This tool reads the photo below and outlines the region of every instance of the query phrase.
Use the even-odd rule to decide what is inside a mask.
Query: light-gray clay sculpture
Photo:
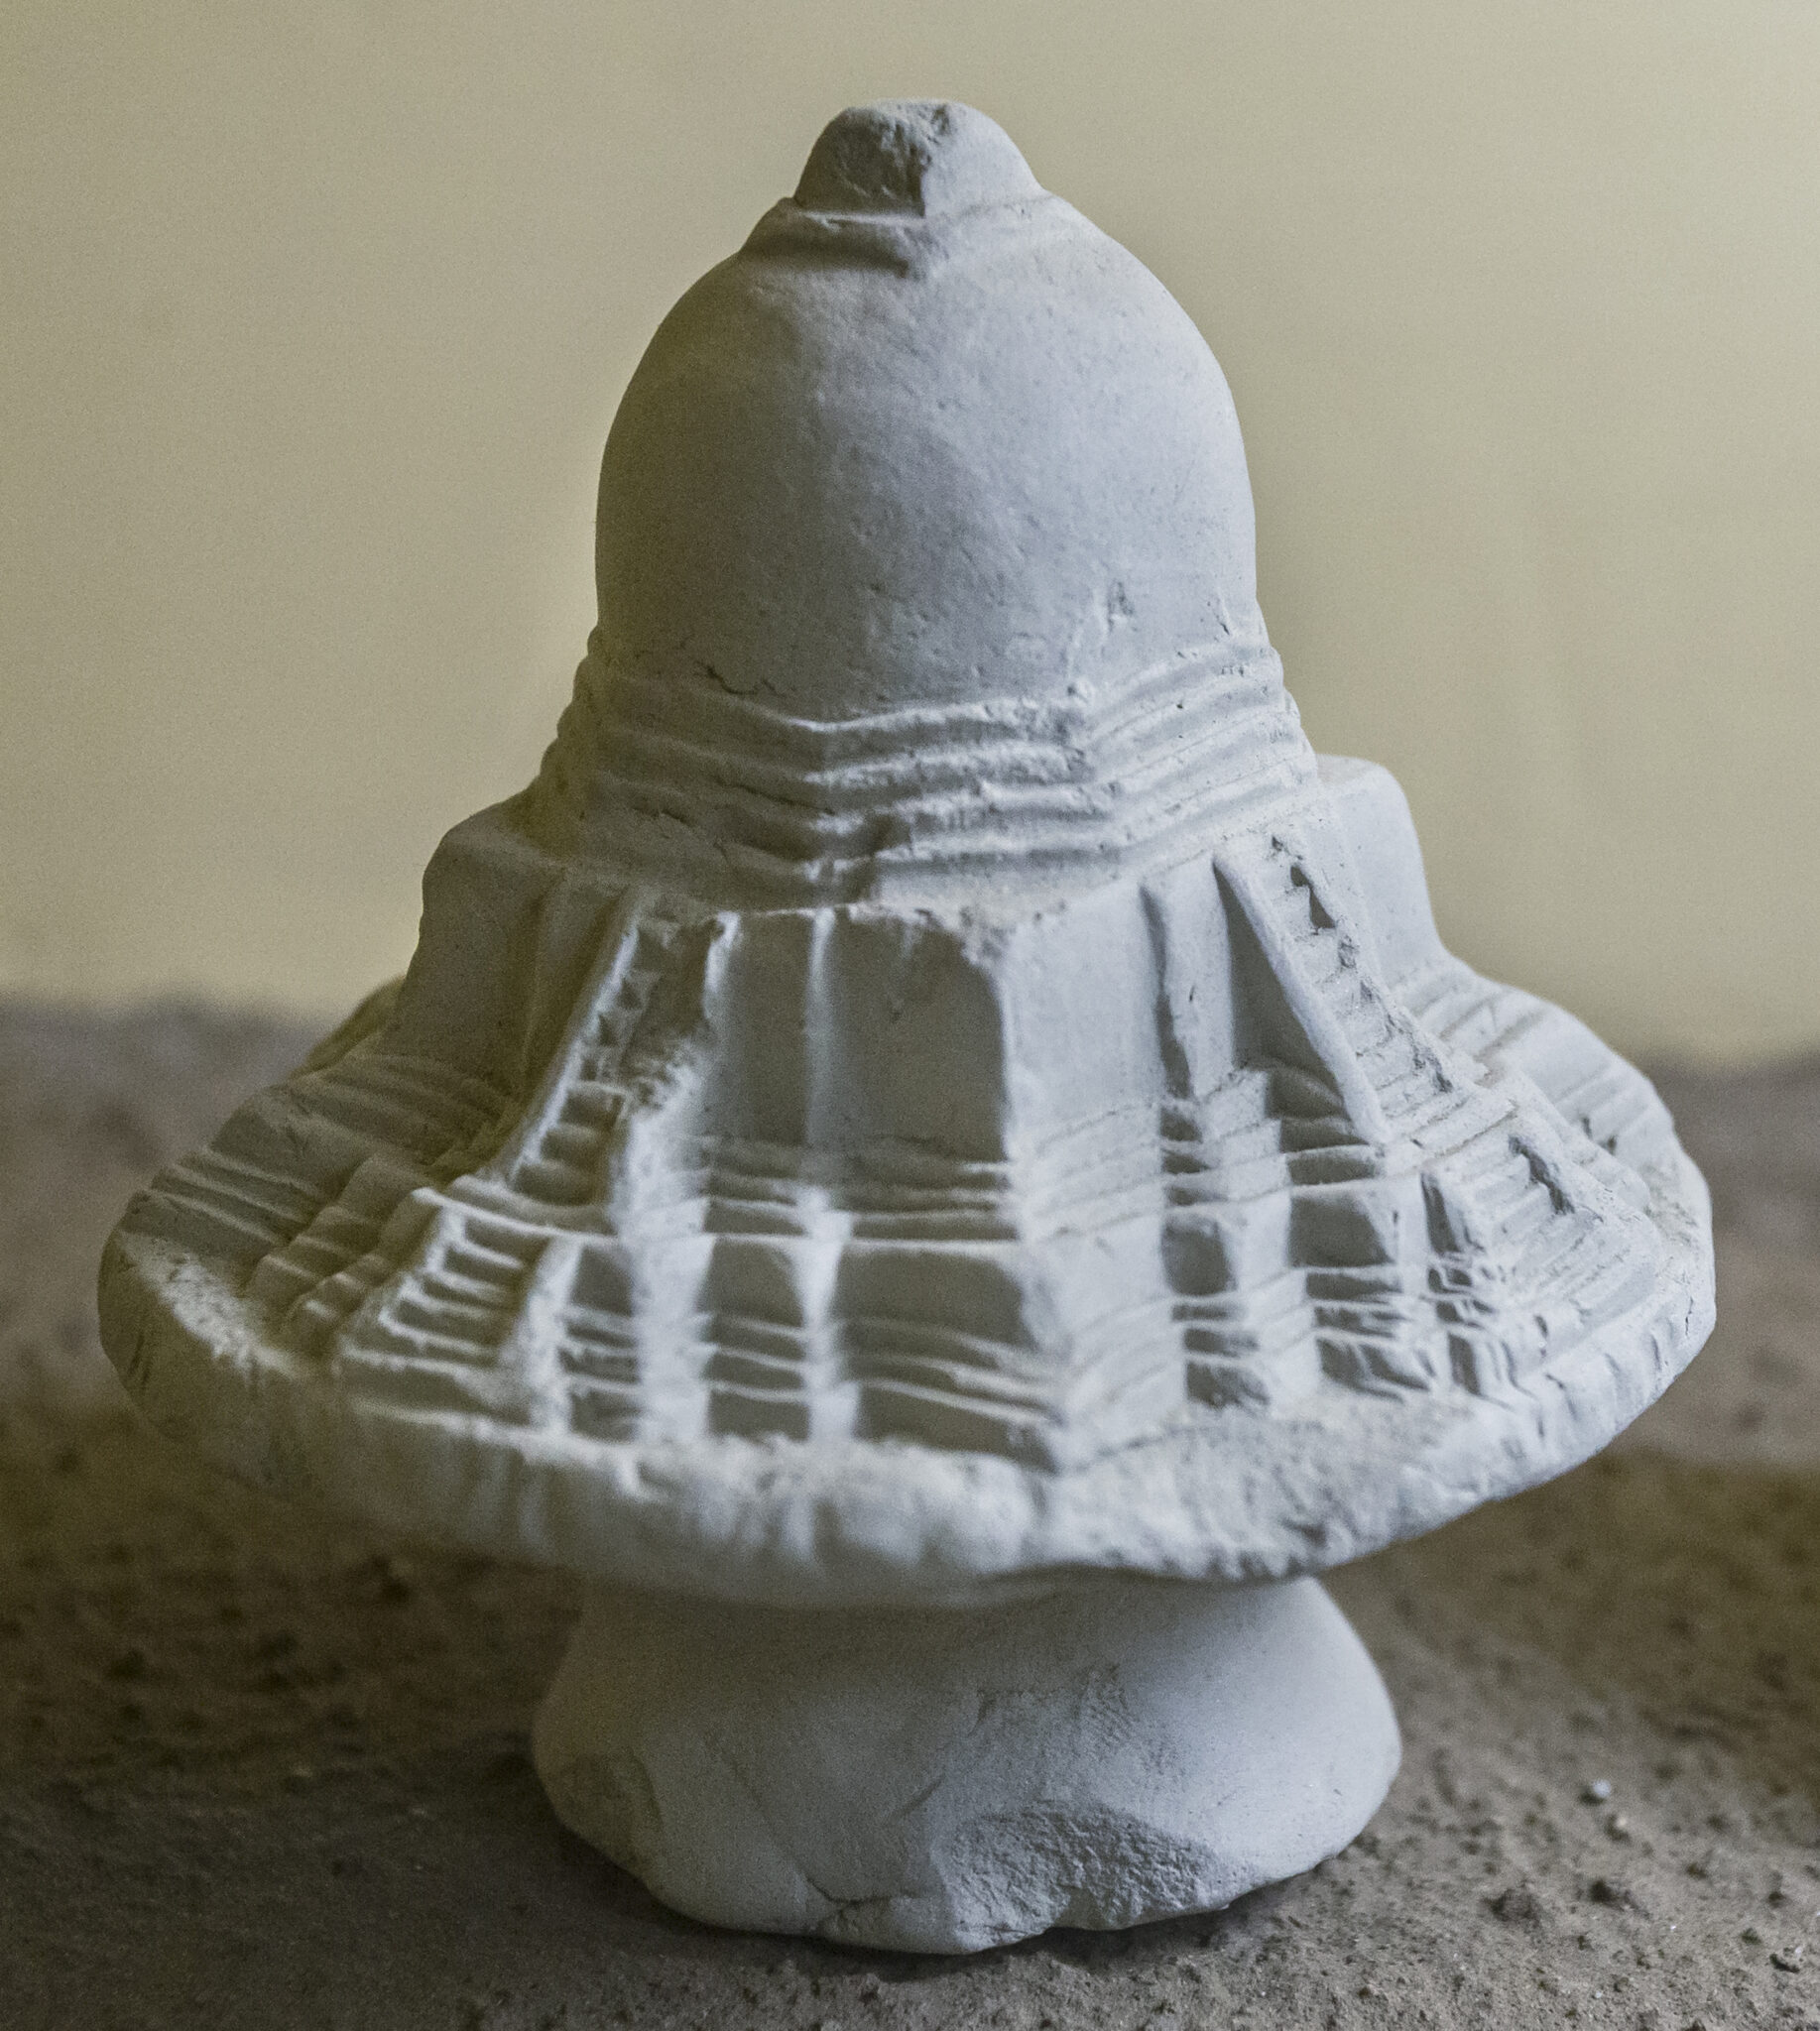
[[[1406,804],[1384,770],[1309,750],[1255,601],[1253,502],[1232,399],[1199,332],[1145,267],[1036,182],[1006,135],[959,104],[855,108],[822,133],[797,187],[664,321],[624,397],[605,451],[598,526],[599,624],[537,780],[451,831],[430,862],[411,970],[128,1209],[101,1272],[105,1345],[158,1423],[256,1481],[413,1532],[584,1575],[590,1606],[535,1728],[536,1763],[560,1817],[678,1909],[721,1923],[938,1952],[1218,1906],[1343,1848],[1383,1799],[1400,1753],[1392,1709],[1367,1654],[1311,1575],[1564,1470],[1601,1447],[1669,1382],[1711,1327],[1707,1196],[1650,1085],[1567,1014],[1474,974],[1439,945]]]

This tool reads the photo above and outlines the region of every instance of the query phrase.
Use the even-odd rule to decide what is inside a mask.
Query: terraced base
[[[1384,771],[1336,762],[1269,815],[1181,860],[1047,900],[994,891],[994,912],[867,905],[712,911],[701,896],[546,853],[506,809],[469,822],[444,848],[413,972],[135,1201],[110,1246],[100,1281],[103,1342],[155,1420],[260,1483],[412,1531],[571,1568],[592,1583],[833,1608],[972,1603],[1085,1568],[1238,1584],[1324,1570],[1572,1466],[1610,1439],[1674,1377],[1711,1327],[1712,1275],[1707,1196],[1649,1084],[1569,1016],[1453,961],[1434,934],[1407,808]]]
[[[714,1924],[927,1953],[968,1953],[1063,1925],[1107,1930],[1225,1905],[1249,1890],[1302,1871],[1349,1844],[1379,1807],[1401,1750],[1390,1700],[1364,1646],[1315,1581],[1225,1590],[1114,1577],[984,1612],[787,1611],[607,1592],[595,1595],[536,1722],[536,1765],[560,1818],[674,1908]]]

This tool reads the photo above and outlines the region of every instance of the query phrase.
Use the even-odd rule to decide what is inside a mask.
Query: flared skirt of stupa
[[[1435,939],[1407,810],[1383,771],[1330,763],[1316,794],[1199,855],[1008,913],[868,906],[715,912],[659,889],[549,865],[504,814],[484,814],[444,846],[413,974],[135,1203],[103,1270],[104,1330],[151,1411],[250,1474],[404,1525],[554,1560],[615,1582],[789,1601],[964,1599],[1079,1566],[1242,1580],[1323,1567],[1432,1523],[1590,1454],[1668,1382],[1711,1325],[1711,1259],[1703,1189],[1648,1083],[1561,1011],[1474,976]]]

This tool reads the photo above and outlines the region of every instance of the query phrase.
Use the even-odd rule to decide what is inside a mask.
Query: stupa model
[[[560,1814],[673,1905],[714,1921],[938,1951],[1211,1907],[1336,1852],[1375,1810],[1397,1764],[1396,1725],[1369,1658],[1310,1575],[1548,1477],[1597,1450],[1666,1385],[1711,1327],[1707,1196],[1649,1084],[1567,1014],[1475,975],[1437,942],[1406,805],[1384,770],[1310,752],[1255,601],[1253,502],[1232,399],[1204,340],[1153,276],[1034,179],[1000,129],[961,105],[901,102],[845,112],[819,138],[797,188],[667,316],[629,386],[605,451],[597,541],[601,620],[537,781],[449,833],[427,868],[421,941],[409,972],[128,1209],[101,1272],[105,1345],[155,1420],[247,1476],[396,1527],[583,1574],[592,1604],[536,1729],[538,1766]]]

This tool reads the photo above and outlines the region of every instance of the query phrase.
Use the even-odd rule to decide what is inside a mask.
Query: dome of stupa
[[[1204,792],[1211,749],[1250,759],[1243,735],[1292,737],[1293,723],[1256,599],[1254,509],[1233,399],[1208,344],[1157,279],[1070,205],[1040,189],[1008,136],[971,108],[901,102],[843,113],[817,143],[796,192],[764,216],[744,247],[687,291],[653,338],[615,418],[603,462],[596,540],[601,623],[544,786],[546,836],[673,863],[679,837],[711,882],[716,858],[745,874],[753,896],[855,896],[937,886],[986,855],[1038,879],[1047,866],[1141,853]]]
[[[980,115],[913,105],[844,114],[822,139],[796,193],[766,216],[744,247],[690,289],[661,325],[630,384],[610,432],[601,479],[597,549],[603,653],[612,665],[685,684],[707,681],[812,721],[841,721],[897,710],[1109,694],[1166,657],[1238,659],[1268,647],[1255,596],[1253,509],[1237,418],[1222,372],[1194,324],[1145,267],[1062,200],[1042,192],[1004,134]],[[866,196],[829,173],[854,131],[931,157],[919,185]],[[938,171],[963,183],[965,205],[937,203]],[[903,158],[875,145],[874,165]]]

